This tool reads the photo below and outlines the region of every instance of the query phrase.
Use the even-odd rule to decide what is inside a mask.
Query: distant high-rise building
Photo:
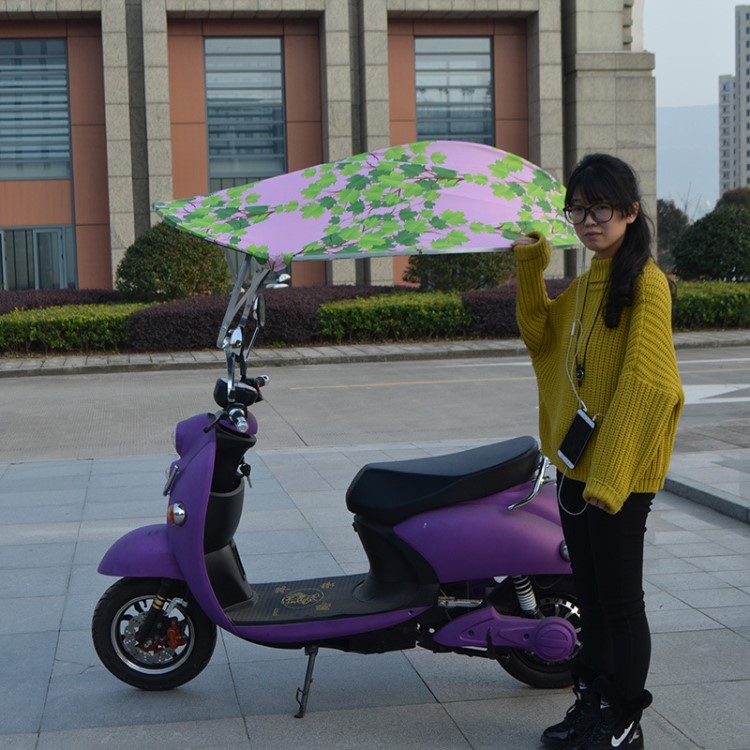
[[[723,75],[719,77],[719,138],[720,156],[719,185],[721,194],[730,189],[750,186],[750,5],[740,5],[735,7],[735,75]]]

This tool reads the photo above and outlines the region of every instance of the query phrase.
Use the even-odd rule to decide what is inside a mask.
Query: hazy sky
[[[734,74],[734,8],[742,3],[731,0],[644,0],[644,47],[656,55],[656,102],[658,107],[718,104],[718,75]]]

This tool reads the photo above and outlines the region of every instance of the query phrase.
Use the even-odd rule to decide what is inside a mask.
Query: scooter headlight
[[[182,503],[177,502],[169,505],[167,512],[167,518],[170,523],[177,526],[182,526],[186,521],[186,509]]]

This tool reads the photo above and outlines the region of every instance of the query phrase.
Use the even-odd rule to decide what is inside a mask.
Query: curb
[[[465,346],[446,341],[444,345],[435,345],[426,350],[423,345],[375,345],[365,348],[354,347],[346,351],[334,347],[329,353],[322,348],[312,348],[302,351],[293,349],[283,350],[255,350],[248,361],[248,367],[266,366],[273,367],[325,364],[334,364],[415,361],[434,359],[458,359],[465,358],[518,356],[526,353],[525,347],[521,342],[500,346],[476,347]],[[165,359],[161,361],[130,361],[127,355],[109,355],[114,359],[121,357],[123,361],[101,361],[77,364],[64,364],[65,358],[59,358],[63,364],[57,364],[54,358],[20,359],[18,368],[4,367],[0,358],[0,378],[34,376],[50,376],[102,373],[115,373],[212,369],[225,367],[223,356],[197,353],[198,357],[179,359]],[[108,355],[98,355],[96,359],[104,360]]]
[[[664,489],[669,492],[711,509],[746,524],[750,524],[750,502],[737,496],[692,480],[685,480],[668,474],[665,481]]]

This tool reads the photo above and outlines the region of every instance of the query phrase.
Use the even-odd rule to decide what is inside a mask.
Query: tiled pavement
[[[121,749],[147,745],[166,750],[221,748],[225,750],[349,749],[512,750],[536,747],[541,728],[560,717],[571,701],[568,691],[536,691],[521,685],[489,661],[415,651],[366,656],[329,652],[319,656],[308,716],[294,720],[294,693],[304,677],[305,662],[301,652],[278,651],[244,643],[230,636],[221,638],[209,667],[190,684],[169,693],[143,693],[121,684],[102,667],[92,649],[89,628],[93,606],[109,582],[95,571],[99,559],[112,540],[137,525],[161,521],[165,504],[160,492],[169,455],[0,464],[0,744],[1,750],[56,750]],[[656,699],[642,721],[650,750],[750,750],[750,525],[737,519],[750,493],[747,450],[720,454],[680,454],[672,464],[671,489],[721,506],[722,513],[668,491],[660,492],[650,518],[647,539],[645,587],[653,638],[653,657],[649,685]],[[250,580],[264,581],[362,571],[365,561],[343,503],[343,491],[362,463],[397,456],[435,454],[461,446],[441,442],[388,446],[257,451],[253,459],[253,483],[237,539]]]

